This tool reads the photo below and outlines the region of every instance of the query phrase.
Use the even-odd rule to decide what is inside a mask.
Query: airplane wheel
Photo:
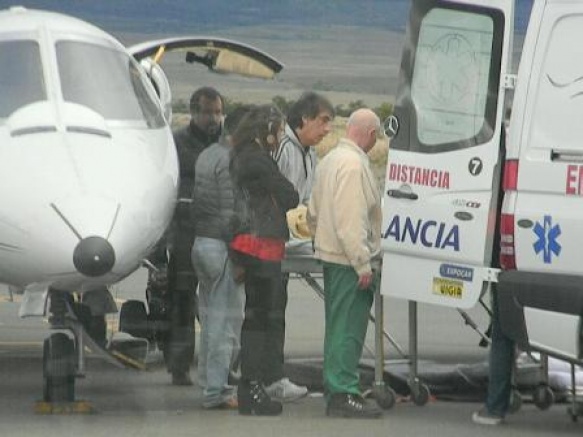
[[[417,382],[411,388],[411,398],[414,404],[418,406],[423,406],[428,403],[430,396],[430,391],[427,385]]]
[[[45,402],[73,402],[75,397],[75,353],[73,340],[63,333],[55,333],[45,340],[43,346],[43,375],[44,379],[43,398]]]
[[[509,410],[508,410],[510,414],[513,414],[517,412],[521,409],[522,405],[522,398],[518,390],[513,390],[511,394],[511,396],[509,406]]]
[[[540,384],[535,390],[533,396],[533,401],[537,408],[541,410],[547,410],[553,404],[555,399],[554,394],[550,387],[545,384]]]
[[[374,396],[378,406],[384,410],[388,410],[392,408],[395,404],[396,400],[396,394],[392,388],[384,386],[382,387],[375,388],[374,392]]]

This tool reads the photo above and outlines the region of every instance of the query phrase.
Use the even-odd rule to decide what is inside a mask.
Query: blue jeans
[[[512,387],[512,377],[513,361],[515,357],[515,345],[513,341],[503,333],[501,328],[498,304],[498,295],[497,284],[493,282],[491,291],[492,297],[492,319],[491,342],[489,358],[489,375],[488,390],[486,402],[486,407],[489,413],[502,417],[504,417],[508,411]]]
[[[201,326],[198,368],[199,383],[204,387],[204,397],[203,406],[208,408],[219,405],[233,395],[233,387],[228,386],[228,377],[231,364],[240,347],[240,334],[243,316],[243,306],[244,296],[243,287],[235,283],[233,273],[233,267],[228,255],[228,250],[225,242],[217,239],[197,237],[193,245],[191,255],[193,264],[199,279],[199,315]]]

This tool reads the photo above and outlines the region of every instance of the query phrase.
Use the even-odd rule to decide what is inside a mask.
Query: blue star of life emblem
[[[557,242],[557,238],[561,235],[561,230],[558,224],[552,226],[552,217],[545,214],[543,224],[537,222],[534,228],[534,232],[539,239],[532,245],[537,255],[538,254],[543,251],[543,260],[545,264],[550,264],[552,261],[552,254],[558,257],[561,251],[561,245]]]

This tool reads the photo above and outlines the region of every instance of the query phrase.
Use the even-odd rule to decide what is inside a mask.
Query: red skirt
[[[250,234],[237,234],[231,242],[230,247],[234,250],[265,261],[280,261],[283,259],[285,250],[285,241],[280,239],[260,237]]]

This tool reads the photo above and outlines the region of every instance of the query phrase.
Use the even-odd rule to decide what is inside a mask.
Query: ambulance
[[[514,2],[510,0],[413,0],[401,65],[401,71],[393,115],[384,125],[391,138],[383,200],[382,248],[384,253],[381,294],[393,297],[462,309],[474,306],[492,282],[498,282],[502,327],[524,349],[533,349],[579,364],[583,364],[583,138],[583,2],[578,0],[534,0],[517,73],[512,72]]]

